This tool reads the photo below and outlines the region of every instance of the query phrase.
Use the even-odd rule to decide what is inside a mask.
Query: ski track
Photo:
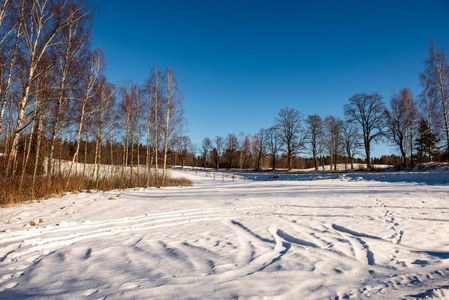
[[[155,297],[168,299],[175,297],[201,298],[215,296],[221,298],[273,296],[292,298],[300,295],[311,299],[384,298],[387,294],[402,297],[412,297],[433,288],[443,287],[449,276],[449,251],[434,249],[422,249],[406,237],[413,234],[410,223],[416,220],[447,227],[449,220],[449,209],[445,206],[399,205],[377,193],[360,194],[353,205],[345,204],[341,194],[322,193],[322,199],[333,199],[333,205],[319,199],[311,203],[295,204],[282,204],[282,194],[257,205],[245,204],[240,198],[258,199],[244,188],[252,183],[237,178],[236,183],[216,182],[204,177],[196,189],[210,191],[215,185],[224,189],[238,187],[232,205],[222,205],[148,213],[99,221],[63,222],[11,230],[5,225],[0,232],[0,298],[17,298],[33,296],[37,298],[58,298],[58,293],[91,298],[121,297],[138,298]],[[85,273],[86,279],[75,277],[80,281],[96,277],[99,281],[89,284],[73,283],[65,288],[53,280],[58,279],[58,263]],[[39,290],[39,271],[49,276],[49,292]],[[116,270],[123,270],[118,278],[108,283],[107,277]],[[423,218],[423,210],[436,213]],[[99,273],[103,268],[110,271],[102,277]],[[291,198],[301,199],[297,194],[287,194]],[[67,276],[62,276],[62,282],[68,282]],[[290,181],[285,189],[293,189]]]

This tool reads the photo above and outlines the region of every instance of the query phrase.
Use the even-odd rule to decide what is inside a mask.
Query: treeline
[[[173,69],[155,67],[149,71],[149,77],[142,83],[125,82],[117,86],[108,81],[104,72],[106,66],[102,49],[91,49],[91,31],[96,9],[84,0],[4,0],[0,8],[0,204],[16,202],[70,190],[91,188],[102,189],[179,184],[167,177],[167,167],[174,165],[222,168],[265,169],[319,168],[329,164],[335,170],[338,163],[346,163],[349,169],[364,156],[368,168],[372,167],[371,148],[373,143],[391,143],[397,147],[400,158],[393,156],[379,158],[378,162],[407,165],[435,160],[447,160],[449,143],[448,92],[449,70],[444,51],[431,43],[424,70],[419,76],[423,88],[421,94],[415,96],[405,87],[393,94],[387,104],[379,94],[358,93],[352,96],[344,107],[344,120],[334,116],[304,115],[294,108],[282,108],[270,128],[261,129],[253,135],[231,133],[224,137],[205,138],[199,146],[193,145],[189,137],[184,135],[183,99]],[[101,165],[116,166],[105,172]]]
[[[180,136],[184,122],[181,96],[174,71],[167,67],[161,70],[156,67],[149,71],[149,78],[142,84],[127,82],[117,86],[109,82],[104,73],[106,63],[101,48],[92,49],[90,44],[92,26],[96,8],[82,0],[3,0],[0,9],[0,148],[1,203],[16,202],[15,197],[32,198],[66,190],[90,188],[119,188],[133,186],[161,186],[173,184],[166,171],[168,157],[174,144],[182,140]],[[120,170],[110,175],[101,171],[101,164],[121,165]],[[89,172],[86,172],[86,164],[90,164]]]
[[[449,144],[449,123],[448,119],[449,99],[448,91],[449,79],[449,68],[443,49],[438,49],[431,40],[428,57],[425,61],[425,69],[419,76],[423,91],[415,97],[409,88],[401,88],[398,93],[394,92],[387,105],[378,93],[359,93],[352,96],[344,107],[344,119],[334,116],[322,117],[316,114],[305,116],[297,110],[287,107],[280,110],[271,128],[261,130],[253,136],[241,135],[240,140],[232,133],[225,137],[205,138],[201,146],[203,167],[211,167],[244,168],[249,166],[256,169],[267,168],[300,168],[313,167],[317,170],[327,164],[336,171],[338,163],[347,163],[352,170],[356,154],[364,156],[367,169],[372,168],[371,146],[375,143],[388,143],[394,145],[401,157],[385,156],[375,162],[406,166],[433,161],[447,161]]]

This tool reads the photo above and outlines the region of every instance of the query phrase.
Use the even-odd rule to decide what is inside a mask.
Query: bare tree
[[[162,79],[162,75],[157,66],[151,70],[151,76],[145,83],[145,90],[147,102],[147,143],[146,158],[147,164],[146,168],[148,173],[150,171],[150,167],[154,164],[155,182],[158,186],[158,155],[161,132],[161,128],[160,124],[163,124],[161,111],[161,105],[163,98],[162,92],[163,88]],[[147,185],[150,185],[150,176],[147,174]],[[152,147],[153,155],[150,156],[150,150]]]
[[[227,157],[229,164],[229,168],[233,168],[233,162],[237,152],[239,145],[237,137],[234,133],[229,133],[227,137],[226,136],[225,147],[226,147],[225,152],[225,156]]]
[[[361,141],[362,138],[358,128],[353,121],[346,120],[342,125],[342,139],[343,147],[346,153],[347,158],[349,158],[351,166],[351,169],[354,169],[354,163],[353,165],[354,158],[362,144]],[[346,162],[345,167],[346,169]]]
[[[307,138],[308,136],[308,141],[310,144],[313,156],[314,162],[315,170],[318,170],[318,161],[319,149],[318,145],[320,141],[323,137],[323,122],[320,116],[316,114],[314,115],[309,115],[306,120],[308,133]]]
[[[51,94],[50,81],[50,74],[47,68],[51,66],[52,63],[48,57],[47,57],[42,60],[43,64],[39,64],[39,68],[47,69],[47,70],[42,71],[43,76],[39,76],[35,83],[37,89],[36,93],[37,103],[35,107],[35,122],[36,126],[35,131],[36,135],[35,136],[36,143],[35,144],[35,157],[33,173],[32,184],[32,197],[34,197],[35,193],[36,176],[38,171],[40,156],[42,142],[43,128],[43,124],[44,114],[47,109],[48,104],[49,100],[52,96]]]
[[[242,169],[247,166],[246,165],[251,156],[251,149],[253,138],[249,135],[247,135],[242,132],[240,133],[239,144],[239,165],[240,169]]]
[[[223,138],[217,135],[214,141],[215,142],[215,146],[212,150],[212,154],[216,167],[217,171],[219,169],[219,165],[221,157],[223,153],[224,143]]]
[[[184,123],[182,106],[181,105],[182,101],[182,97],[178,88],[178,84],[175,75],[174,71],[167,67],[163,77],[164,81],[166,96],[163,107],[164,119],[164,157],[162,182],[164,185],[166,178],[166,166],[169,140],[176,137],[180,132]]]
[[[437,99],[430,94],[429,83],[428,79],[422,72],[419,76],[421,85],[423,89],[419,96],[420,100],[420,105],[424,113],[423,117],[424,117],[428,124],[430,132],[434,134],[439,135],[440,129],[439,131],[441,125],[439,121],[439,110],[438,112],[439,104]]]
[[[415,102],[410,89],[404,88],[400,90],[400,94],[394,93],[390,101],[390,110],[386,111],[388,131],[388,136],[398,147],[401,153],[402,163],[405,167],[408,149],[408,147],[413,141],[413,128],[416,122],[417,116],[417,111]]]
[[[8,21],[8,17],[11,13],[11,2],[13,1],[8,0],[4,0],[0,7],[0,27],[2,27],[3,28],[7,26],[4,26],[5,20]],[[3,29],[0,36],[0,46],[2,45],[4,41],[13,30],[15,23],[13,26],[6,29],[7,30]],[[12,24],[7,24],[10,25]]]
[[[324,122],[326,126],[326,134],[327,132],[326,138],[327,146],[331,160],[330,165],[330,170],[332,170],[332,165],[334,165],[335,172],[337,169],[338,157],[340,153],[341,145],[341,133],[343,122],[339,119],[333,116],[329,116],[325,118]]]
[[[81,137],[81,133],[86,121],[90,116],[93,112],[91,105],[91,103],[96,91],[95,88],[97,85],[97,81],[99,77],[104,64],[104,55],[101,49],[97,48],[89,56],[86,72],[86,74],[83,80],[83,86],[79,97],[76,102],[79,107],[78,111],[77,124],[76,140],[75,151],[73,155],[68,174],[67,179],[67,184],[68,186],[73,169],[73,167],[78,156],[79,152]]]
[[[83,72],[83,61],[88,54],[88,49],[93,19],[92,10],[88,13],[79,10],[74,3],[69,3],[66,8],[71,12],[68,26],[64,27],[59,34],[55,38],[58,45],[55,49],[54,53],[57,58],[54,70],[58,94],[51,103],[52,115],[51,121],[52,125],[50,141],[49,160],[47,174],[54,175],[53,162],[57,133],[62,130],[63,121],[69,107],[70,102],[74,90],[80,82]]]
[[[45,54],[54,44],[54,38],[61,30],[73,21],[72,15],[77,11],[83,9],[83,6],[79,5],[76,10],[65,14],[65,9],[67,1],[60,3],[44,0],[17,0],[16,7],[21,23],[21,28],[23,32],[23,40],[26,65],[25,75],[22,81],[22,85],[18,108],[18,115],[15,127],[11,146],[11,150],[8,156],[6,171],[7,174],[11,169],[12,165],[16,158],[19,139],[21,131],[27,126],[26,121],[27,113],[30,107],[30,89],[32,84],[42,73],[36,71]],[[16,171],[13,169],[13,176]]]
[[[19,42],[21,41],[23,32],[22,31],[23,19],[29,15],[27,14],[19,14],[17,10],[14,12],[11,2],[13,1],[5,0],[1,8],[0,17],[0,27],[9,29],[2,30],[3,35],[0,38],[0,94],[1,98],[0,111],[0,137],[2,132],[4,114],[9,97],[10,87],[12,82],[13,70],[19,50]],[[14,37],[8,38],[13,31],[15,31]]]
[[[269,135],[266,129],[262,128],[255,134],[253,141],[255,156],[256,156],[257,164],[256,170],[260,170],[261,168],[261,163],[262,159],[266,153],[266,146]]]
[[[371,143],[376,141],[382,136],[385,125],[385,105],[380,95],[376,93],[369,95],[365,93],[354,94],[349,100],[349,104],[344,105],[344,112],[349,121],[354,121],[358,123],[362,132],[366,158],[367,168],[371,168]]]
[[[266,141],[266,148],[268,152],[272,159],[272,167],[273,171],[275,170],[276,166],[276,162],[277,154],[280,150],[282,143],[281,134],[278,128],[274,126],[270,128],[269,128],[266,133],[267,136]]]
[[[132,100],[131,97],[130,87],[126,84],[120,88],[120,92],[122,100],[120,106],[120,110],[123,128],[123,149],[122,162],[121,179],[123,185],[125,181],[125,167],[128,166],[130,137],[131,125],[132,104],[131,103]]]
[[[209,157],[209,154],[212,148],[212,144],[211,140],[207,137],[203,139],[202,144],[202,149],[204,164],[204,168],[207,169],[207,165]]]
[[[448,116],[449,96],[448,90],[449,82],[449,67],[443,49],[437,49],[432,39],[431,41],[430,40],[431,45],[429,49],[429,56],[425,63],[426,68],[424,72],[424,75],[426,79],[426,92],[431,97],[440,103],[440,107],[445,130],[446,140],[446,148],[449,149],[449,120]]]
[[[305,145],[305,132],[302,126],[302,122],[303,118],[300,112],[294,109],[286,107],[281,109],[276,120],[276,126],[279,130],[281,134],[282,144],[287,155],[288,161],[288,169],[291,170],[292,168],[292,160]]]
[[[104,140],[110,133],[114,126],[115,112],[115,86],[107,82],[106,77],[101,76],[98,81],[98,85],[96,94],[94,98],[94,105],[98,108],[94,111],[93,122],[96,128],[95,133],[96,142],[94,166],[92,174],[92,180],[94,180],[94,173],[95,175],[95,181],[98,185],[100,167],[102,155],[102,145]]]
[[[180,137],[179,137],[177,143],[176,141],[177,151],[179,153],[179,157],[181,162],[181,166],[183,169],[188,155],[192,150],[193,146],[191,141],[189,137],[187,136],[182,136]]]

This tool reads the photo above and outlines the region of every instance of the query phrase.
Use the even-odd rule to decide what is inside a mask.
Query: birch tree
[[[57,59],[54,69],[56,76],[55,84],[57,91],[57,96],[53,99],[51,108],[52,110],[50,146],[49,155],[49,160],[47,174],[54,175],[53,162],[57,133],[62,130],[63,121],[69,107],[71,99],[75,90],[80,82],[83,71],[83,61],[88,55],[88,45],[90,38],[93,19],[92,9],[87,12],[79,10],[74,3],[68,3],[67,8],[70,12],[68,25],[62,29],[60,33],[55,38],[59,45],[55,49],[55,55]]]
[[[161,128],[160,124],[162,124],[161,117],[161,105],[163,98],[163,90],[162,75],[157,66],[151,70],[151,76],[146,84],[148,112],[147,117],[147,161],[150,154],[151,128],[153,137],[152,140],[153,155],[148,164],[147,162],[147,169],[152,165],[152,161],[150,161],[154,159],[154,171],[155,175],[156,185],[158,185],[158,158],[160,138],[161,132]],[[149,185],[149,176],[147,181]]]
[[[89,107],[96,92],[95,88],[97,85],[97,81],[99,77],[104,64],[104,56],[103,52],[99,47],[89,55],[89,57],[86,68],[86,74],[83,80],[83,85],[81,90],[79,94],[79,98],[76,99],[78,108],[77,127],[76,134],[76,138],[75,151],[73,155],[68,174],[67,179],[67,185],[69,181],[73,170],[73,167],[78,156],[79,152],[81,137],[82,130],[87,118],[93,113],[93,110],[88,110]]]
[[[54,40],[56,35],[73,20],[72,16],[75,11],[65,14],[65,8],[68,1],[59,2],[46,0],[18,0],[16,3],[16,8],[21,24],[20,28],[23,32],[23,41],[26,65],[25,75],[22,81],[21,94],[18,103],[18,114],[12,139],[11,150],[8,156],[6,171],[7,175],[10,171],[13,163],[16,158],[19,139],[21,131],[25,128],[26,122],[26,116],[30,106],[30,88],[34,80],[42,74],[36,71],[44,55],[54,44]],[[77,10],[81,10],[83,6],[79,5]],[[14,177],[15,170],[14,168],[11,173]]]
[[[165,100],[163,103],[164,127],[164,156],[163,165],[162,184],[164,185],[166,180],[166,176],[167,156],[169,143],[170,139],[174,138],[180,131],[183,125],[183,112],[181,104],[182,102],[182,97],[178,88],[178,84],[175,75],[174,71],[167,67],[163,77],[165,89]]]
[[[424,73],[426,80],[426,86],[429,96],[435,99],[440,105],[441,116],[444,125],[446,142],[446,148],[449,149],[449,119],[448,115],[449,97],[448,89],[449,83],[449,68],[445,54],[444,49],[437,49],[432,39],[429,49],[429,56],[425,63],[425,69]]]
[[[36,141],[35,150],[35,158],[33,171],[32,184],[32,197],[34,197],[35,193],[36,178],[38,170],[40,157],[40,152],[42,141],[43,122],[44,114],[47,109],[48,103],[52,96],[51,93],[50,79],[50,75],[47,68],[47,70],[42,71],[43,75],[38,77],[35,84],[37,88],[36,95],[37,99],[37,103],[35,108],[36,112],[35,116],[36,122],[35,137]],[[43,60],[49,67],[51,63],[48,58]],[[45,68],[45,64],[42,64],[38,67]]]
[[[115,113],[115,89],[114,84],[108,83],[105,76],[101,76],[98,81],[98,85],[94,100],[94,104],[96,107],[93,117],[94,124],[96,128],[95,133],[96,146],[95,147],[95,155],[94,166],[92,174],[92,180],[94,180],[94,173],[95,175],[95,181],[98,185],[100,165],[102,156],[102,145],[104,140],[111,131],[114,125]]]
[[[19,14],[18,11],[14,11],[11,1],[5,0],[1,8],[0,17],[0,27],[5,29],[1,31],[3,34],[0,38],[0,102],[0,137],[2,133],[4,115],[9,97],[9,93],[13,75],[13,70],[19,50],[19,45],[22,35],[22,30],[23,18],[27,16],[27,14]]]

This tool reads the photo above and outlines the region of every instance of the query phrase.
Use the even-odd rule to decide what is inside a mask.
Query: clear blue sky
[[[150,1],[94,0],[100,11],[95,20],[92,45],[103,47],[107,64],[106,75],[111,82],[116,83],[127,79],[141,84],[149,76],[151,68],[156,64],[160,67],[168,66],[175,71],[182,94],[188,122],[188,134],[198,146],[204,137],[226,136],[228,132],[253,134],[263,127],[270,128],[280,108],[288,106],[297,109],[305,115],[317,113],[323,117],[332,114],[343,118],[343,106],[353,94],[360,92],[379,92],[387,103],[393,91],[409,86],[416,96],[420,91],[418,73],[422,73],[431,37],[449,56],[449,0],[361,0],[347,1],[325,0],[304,1],[230,0],[223,1],[157,0]],[[396,150],[374,145],[374,157]]]

